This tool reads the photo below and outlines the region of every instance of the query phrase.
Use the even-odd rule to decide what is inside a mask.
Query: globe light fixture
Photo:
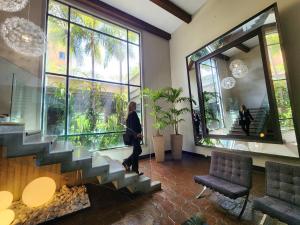
[[[248,72],[249,71],[247,66],[242,60],[236,59],[231,62],[229,67],[232,73],[233,77],[240,79],[238,78],[243,78]]]
[[[232,77],[225,77],[227,78],[223,78],[221,82],[221,84],[222,88],[227,89],[231,89],[235,86],[236,82],[236,80]]]
[[[15,214],[13,210],[7,209],[0,211],[0,225],[9,225],[13,222],[15,218]]]
[[[13,17],[5,20],[1,27],[1,33],[5,43],[11,48],[18,53],[22,54],[26,56],[30,56],[37,57],[42,55],[45,51],[46,42],[46,38],[44,33],[39,26],[38,26],[26,19],[17,17]]]
[[[8,208],[12,204],[13,198],[13,194],[11,192],[7,191],[0,191],[0,211]]]
[[[0,0],[0,10],[2,11],[11,12],[15,12],[20,11],[25,8],[29,1],[30,0]]]
[[[41,206],[45,204],[51,200],[56,190],[56,185],[55,181],[51,178],[47,177],[41,177],[34,180],[27,185],[24,190],[22,194],[22,199],[23,203],[29,207],[34,208],[32,207],[37,207]]]

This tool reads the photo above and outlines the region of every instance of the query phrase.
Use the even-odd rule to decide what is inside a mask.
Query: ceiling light
[[[1,33],[4,40],[7,45],[11,48],[18,53],[28,56],[32,56],[37,57],[42,55],[45,51],[46,40],[45,35],[41,28],[33,23],[26,19],[17,17],[12,17],[14,18],[9,18],[5,20],[1,27]]]
[[[25,8],[28,3],[29,0],[0,0],[0,10],[8,12],[15,12],[20,11]]]
[[[236,78],[242,78],[248,73],[248,69],[247,65],[241,60],[237,59],[235,60],[234,60],[230,63],[230,67],[229,67],[231,71],[233,76]]]
[[[227,89],[231,89],[235,86],[236,82],[236,80],[232,77],[227,77],[223,79],[222,78],[221,84],[222,88]]]

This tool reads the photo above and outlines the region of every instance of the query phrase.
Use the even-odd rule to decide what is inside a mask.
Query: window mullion
[[[69,76],[70,72],[69,68],[70,56],[70,21],[71,9],[69,5],[68,7],[68,28],[67,45],[67,70],[66,87],[66,105],[65,114],[66,112],[65,119],[65,135],[67,138],[68,133],[69,115]]]

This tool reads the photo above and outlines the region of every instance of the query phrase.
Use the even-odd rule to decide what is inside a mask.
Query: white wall
[[[185,87],[185,95],[188,95],[188,84],[185,60],[186,56],[193,52],[242,22],[251,17],[268,6],[275,2],[272,0],[209,0],[197,13],[190,24],[183,24],[177,31],[172,34],[172,38],[170,42],[171,68],[172,87]],[[285,44],[292,87],[295,106],[296,106],[296,118],[299,125],[300,123],[300,95],[296,95],[296,90],[300,90],[300,76],[298,76],[300,69],[299,59],[300,57],[300,30],[297,24],[300,18],[300,0],[277,0],[281,19],[282,31]],[[181,125],[181,129],[184,135],[184,149],[188,151],[197,152],[205,154],[209,154],[213,150],[194,146],[192,123],[191,116],[187,113],[186,118],[187,122]],[[266,159],[272,159],[275,157],[269,156],[260,156],[255,155],[254,160],[256,164],[263,165]],[[278,151],[286,151],[279,146]]]
[[[245,104],[249,108],[260,108],[262,104],[263,100],[267,96],[267,91],[265,78],[261,55],[260,46],[255,46],[257,47],[252,48],[250,52],[247,53],[243,52],[240,53],[231,58],[231,62],[236,59],[241,59],[248,67],[249,71],[246,76],[240,79],[237,79],[236,85],[232,90],[232,95],[239,99],[239,105]]]

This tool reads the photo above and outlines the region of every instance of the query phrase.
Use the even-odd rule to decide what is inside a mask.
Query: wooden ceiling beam
[[[192,16],[188,13],[170,1],[168,0],[149,0],[162,8],[175,16],[180,19],[187,23],[190,23],[192,20]]]
[[[86,6],[98,11],[98,12],[113,18],[119,21],[137,28],[143,30],[147,31],[158,36],[163,38],[167,40],[171,40],[171,34],[156,27],[137,18],[118,9],[99,0],[76,0],[76,2],[78,2]]]
[[[235,47],[244,52],[247,53],[251,50],[250,48],[243,44],[240,44],[236,46]]]

